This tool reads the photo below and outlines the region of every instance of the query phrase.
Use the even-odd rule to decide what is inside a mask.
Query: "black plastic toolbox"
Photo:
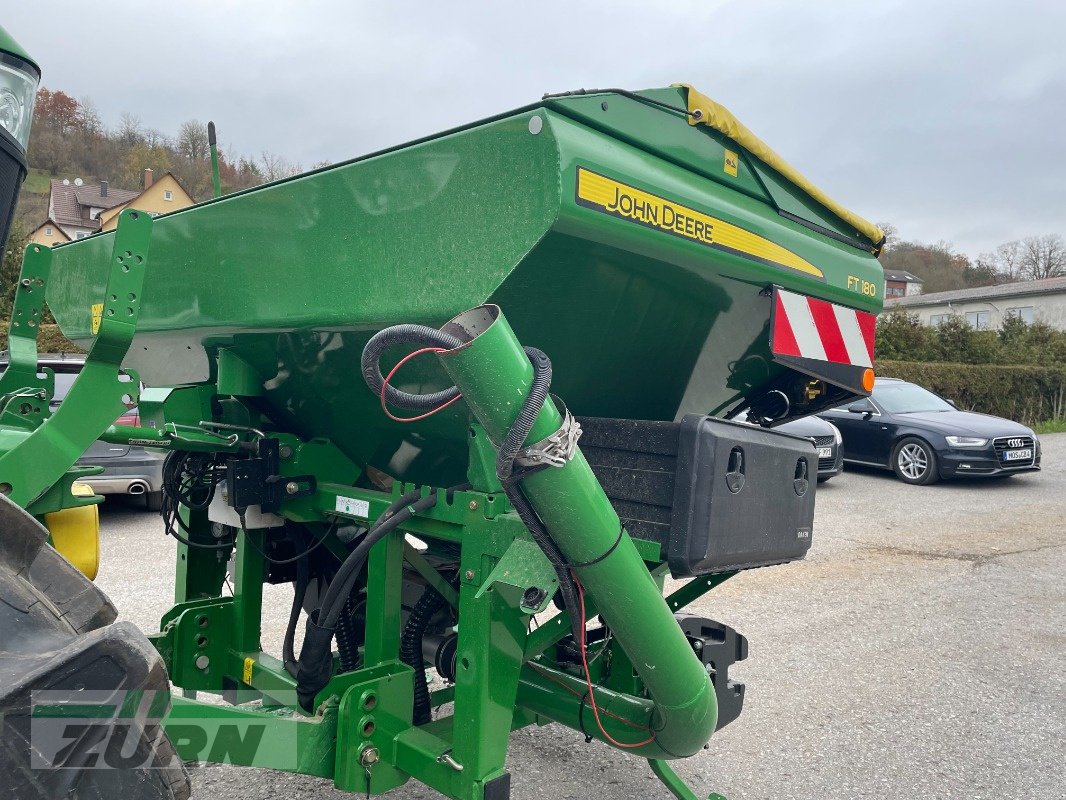
[[[697,415],[686,415],[680,423],[600,418],[582,418],[581,448],[631,536],[660,542],[674,577],[686,577],[783,563],[803,558],[811,546],[817,469],[816,451],[810,440],[750,425]]]

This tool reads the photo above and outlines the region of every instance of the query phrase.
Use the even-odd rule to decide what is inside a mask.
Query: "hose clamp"
[[[549,466],[558,468],[564,466],[577,454],[578,442],[582,432],[581,425],[571,413],[564,407],[564,417],[561,426],[555,433],[541,441],[519,451],[515,459],[515,465],[523,467]]]

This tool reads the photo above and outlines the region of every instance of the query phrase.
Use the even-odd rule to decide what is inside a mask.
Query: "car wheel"
[[[161,510],[162,498],[162,491],[144,492],[144,506],[147,511],[152,512],[158,512]]]
[[[894,449],[892,457],[892,468],[898,478],[906,483],[914,485],[926,485],[936,482],[939,478],[938,466],[936,454],[928,443],[916,437],[907,437],[900,441]]]

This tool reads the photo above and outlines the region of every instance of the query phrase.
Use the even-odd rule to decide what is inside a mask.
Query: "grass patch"
[[[1066,432],[1066,420],[1053,420],[1038,423],[1032,426],[1035,432],[1039,434],[1059,433]]]
[[[43,170],[30,168],[21,191],[39,194],[49,194],[51,176]]]

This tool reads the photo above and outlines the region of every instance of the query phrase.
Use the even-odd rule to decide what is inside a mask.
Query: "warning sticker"
[[[736,152],[726,149],[724,153],[724,172],[734,177],[738,176],[739,157]]]
[[[733,224],[672,201],[611,179],[579,166],[577,172],[576,201],[578,205],[700,244],[727,253],[740,256],[766,265],[797,271],[824,280],[824,274],[820,269],[791,251],[766,238]]]
[[[337,496],[336,500],[335,511],[341,513],[367,519],[369,518],[370,506],[368,501],[341,496]]]
[[[101,303],[91,305],[91,334],[96,335],[99,331],[103,314],[104,304]]]

